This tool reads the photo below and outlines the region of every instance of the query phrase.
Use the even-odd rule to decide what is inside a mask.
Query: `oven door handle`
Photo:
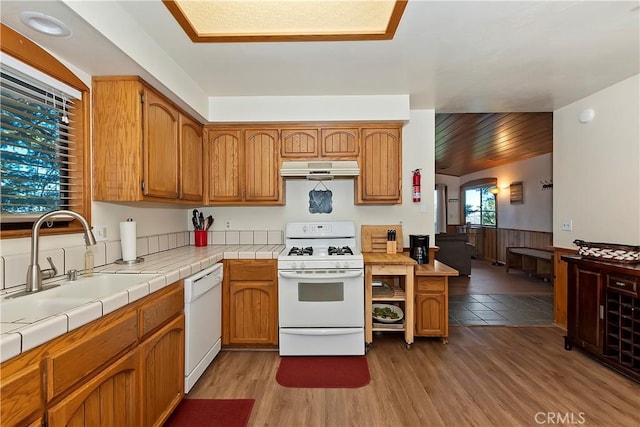
[[[362,332],[363,328],[298,328],[300,329],[292,328],[280,328],[280,332],[284,334],[293,335],[318,336],[324,336],[345,335],[357,333]]]
[[[279,274],[281,277],[291,279],[303,279],[318,280],[335,279],[339,279],[354,278],[363,276],[364,274],[362,270],[348,272],[335,274],[310,274],[280,271]]]

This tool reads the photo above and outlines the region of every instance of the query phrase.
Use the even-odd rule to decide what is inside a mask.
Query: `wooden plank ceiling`
[[[463,114],[449,113],[437,113],[435,121],[435,173],[440,174],[461,176],[482,170],[553,152],[553,113],[468,113]]]

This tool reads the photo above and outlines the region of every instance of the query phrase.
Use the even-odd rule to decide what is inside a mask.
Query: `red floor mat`
[[[246,427],[248,423],[255,400],[253,399],[183,399],[176,409],[166,422],[164,427]]]
[[[352,357],[332,356],[321,357],[307,356],[305,357],[282,357],[276,376],[276,380],[281,386],[299,388],[358,388],[366,385],[371,381],[366,357],[356,356]]]

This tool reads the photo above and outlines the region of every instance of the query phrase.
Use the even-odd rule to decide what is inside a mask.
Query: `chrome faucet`
[[[27,273],[25,292],[37,292],[42,290],[42,280],[53,277],[57,274],[57,270],[50,257],[47,259],[52,268],[50,269],[41,270],[38,262],[39,254],[39,239],[40,229],[43,223],[53,218],[60,216],[70,216],[78,220],[83,227],[84,231],[84,238],[87,246],[92,246],[96,244],[96,240],[86,219],[80,215],[72,211],[66,210],[60,210],[47,213],[43,215],[33,224],[31,240],[31,258]]]

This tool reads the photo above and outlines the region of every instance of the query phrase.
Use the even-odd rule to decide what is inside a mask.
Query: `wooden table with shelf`
[[[414,268],[417,262],[404,253],[393,254],[368,252],[363,254],[365,269],[365,338],[366,350],[370,348],[373,338],[373,331],[404,331],[405,345],[409,350],[414,340],[414,315],[413,311],[414,295]],[[373,302],[400,303],[404,312],[404,328],[384,327],[373,327],[372,310]],[[373,297],[373,276],[387,276],[398,280],[394,285],[394,295],[385,297]]]

